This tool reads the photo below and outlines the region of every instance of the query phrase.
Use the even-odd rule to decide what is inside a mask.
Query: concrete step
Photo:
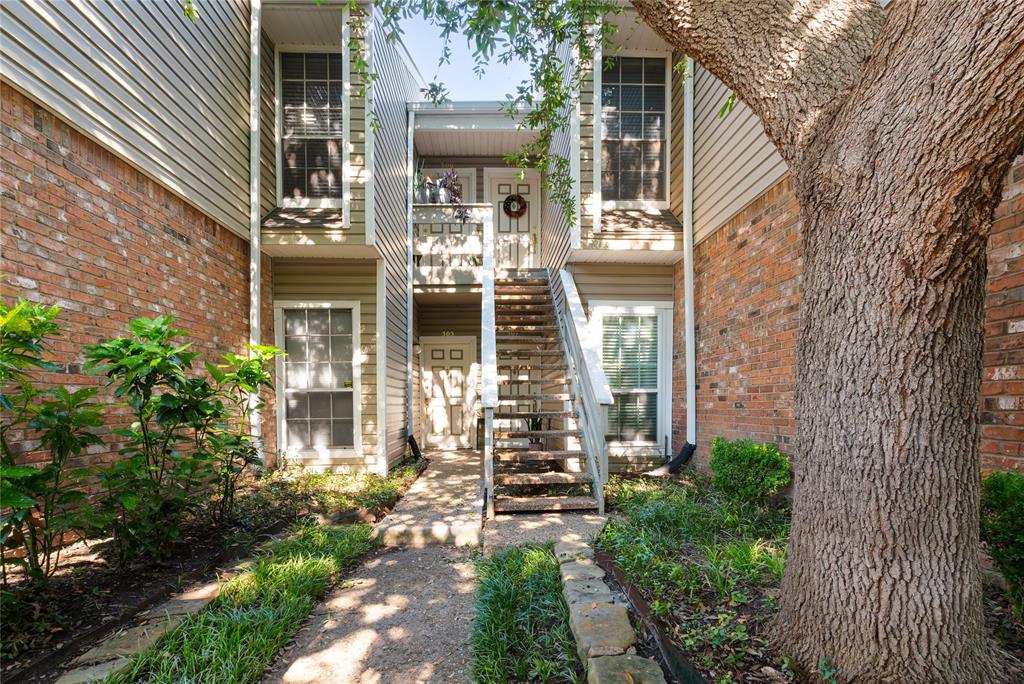
[[[591,483],[590,475],[585,473],[545,472],[543,473],[497,473],[494,477],[495,484],[500,485],[547,485]]]
[[[598,508],[596,500],[587,496],[562,497],[556,496],[518,497],[496,496],[494,500],[494,508],[496,512],[505,513],[540,511],[593,510]]]

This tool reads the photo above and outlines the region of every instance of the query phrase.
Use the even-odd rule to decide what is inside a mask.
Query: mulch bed
[[[189,585],[214,578],[219,568],[251,553],[253,548],[302,517],[320,513],[326,522],[344,523],[375,520],[387,515],[398,497],[371,511],[364,509],[321,511],[299,500],[276,501],[272,507],[253,510],[245,521],[229,526],[217,526],[208,522],[186,526],[181,539],[162,561],[121,569],[94,548],[104,540],[88,540],[64,549],[60,568],[44,587],[30,592],[22,588],[23,579],[16,576],[10,581],[11,594],[3,599],[3,659],[0,665],[0,680],[35,682],[53,681],[60,674],[62,665],[88,649],[123,625],[130,623],[136,615]],[[427,465],[421,461],[419,472]],[[404,495],[407,484],[398,494]]]

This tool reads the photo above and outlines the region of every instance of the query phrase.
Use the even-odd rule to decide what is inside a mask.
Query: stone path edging
[[[580,658],[586,664],[588,684],[619,684],[624,681],[631,681],[635,684],[667,684],[661,669],[656,662],[635,654],[636,634],[631,625],[627,608],[613,602],[611,592],[604,580],[605,571],[594,562],[594,551],[590,545],[580,541],[562,541],[555,544],[554,552],[559,563],[564,595],[569,608],[571,630],[576,641]]]

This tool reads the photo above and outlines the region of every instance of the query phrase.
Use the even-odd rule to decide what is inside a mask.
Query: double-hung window
[[[300,53],[286,52],[280,54],[281,158],[281,180],[282,202],[284,206],[330,205],[339,204],[343,197],[343,96],[344,88],[342,55],[338,53]]]
[[[601,122],[602,152],[601,156],[602,200],[616,202],[667,202],[667,111],[668,95],[667,82],[668,60],[663,57],[620,57],[605,59],[602,75],[601,102]]]
[[[593,303],[591,315],[593,325],[601,340],[602,364],[611,388],[614,402],[608,413],[607,442],[623,446],[639,445],[665,447],[670,428],[671,336],[671,302],[656,302],[651,304],[615,303]]]
[[[358,415],[359,385],[357,355],[358,305],[278,303],[278,338],[286,353],[278,388],[283,391],[283,424],[286,449],[291,452],[310,450],[356,450],[358,439]]]

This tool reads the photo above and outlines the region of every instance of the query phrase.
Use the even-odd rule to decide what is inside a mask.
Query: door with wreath
[[[496,266],[500,269],[525,269],[538,267],[540,262],[538,246],[539,213],[540,203],[538,179],[531,175],[521,178],[514,172],[498,174],[487,174],[487,201],[494,205],[495,244]]]

